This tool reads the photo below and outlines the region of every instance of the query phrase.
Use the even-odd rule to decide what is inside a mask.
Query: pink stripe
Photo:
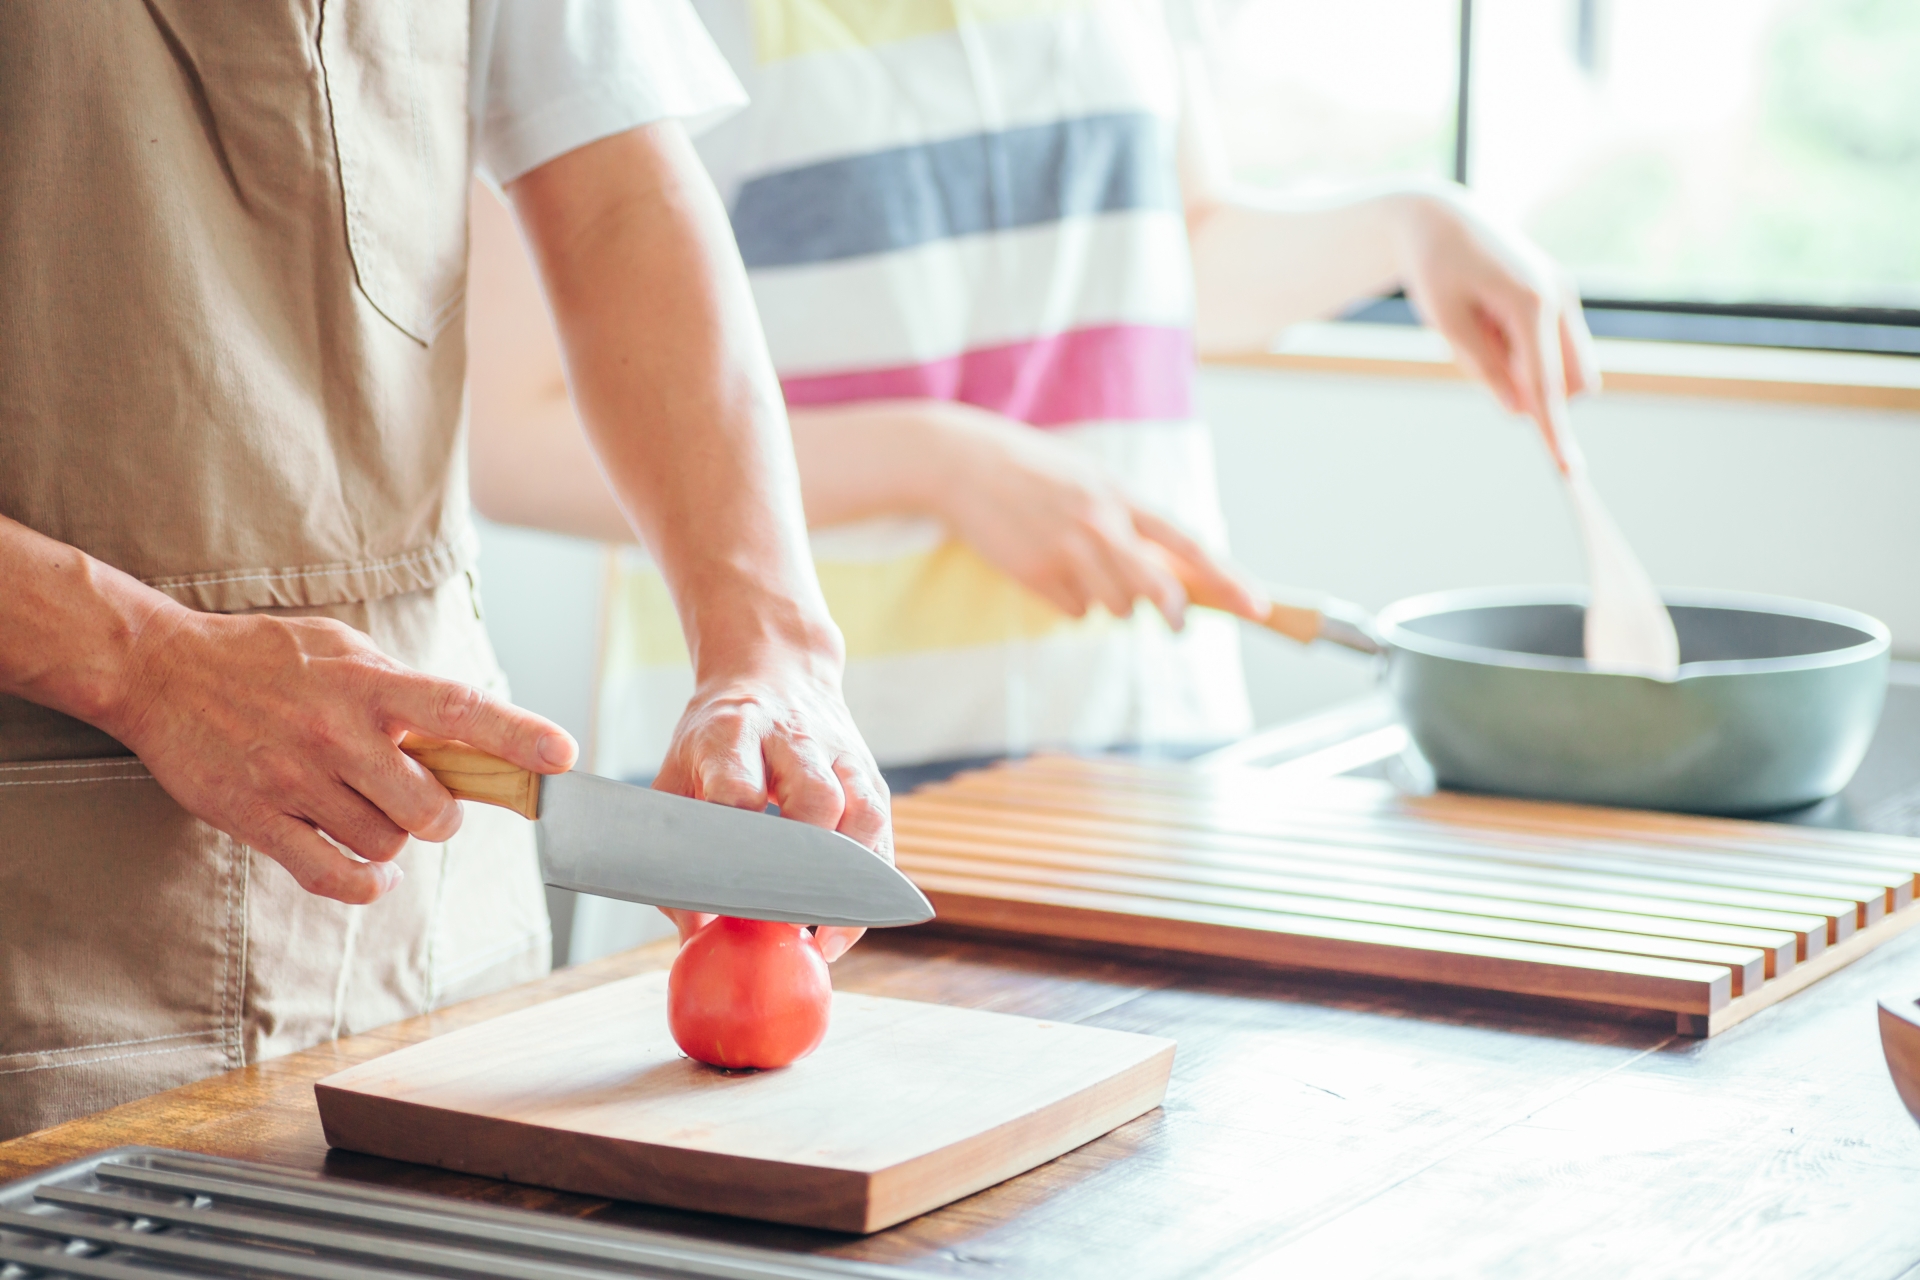
[[[918,365],[784,379],[783,387],[790,406],[825,405],[890,398],[935,398],[973,404],[1037,426],[1104,420],[1176,420],[1191,416],[1193,355],[1190,335],[1184,327],[1108,326],[1087,328],[1035,340],[969,351],[958,356]]]

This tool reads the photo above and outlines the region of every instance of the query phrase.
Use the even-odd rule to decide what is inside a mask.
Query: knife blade
[[[889,862],[846,836],[789,819],[690,799],[578,772],[540,776],[464,744],[407,736],[400,749],[428,769],[457,798],[504,807],[534,821],[543,880],[555,887],[658,906],[812,925],[887,926],[920,923],[935,915],[923,894]]]

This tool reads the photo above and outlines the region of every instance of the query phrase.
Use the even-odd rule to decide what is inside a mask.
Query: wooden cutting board
[[[784,1070],[727,1074],[681,1056],[665,1025],[666,973],[618,981],[423,1042],[325,1078],[315,1088],[326,1139],[335,1147],[562,1190],[851,1232],[874,1232],[1031,1169],[1159,1106],[1176,1046],[1163,1038],[863,995],[836,994],[830,1034],[816,1053]]]
[[[1681,1034],[1712,1035],[1802,988],[1919,921],[1920,839],[1451,794],[1407,798],[1384,783],[1347,778],[1287,784],[1258,769],[1210,769],[1119,760],[1039,756],[963,775],[894,801],[897,859],[948,923],[1253,961],[1670,1011]]]

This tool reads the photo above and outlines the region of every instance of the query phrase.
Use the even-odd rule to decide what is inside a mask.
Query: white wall
[[[604,560],[600,544],[478,520],[481,546],[480,573],[483,607],[488,631],[518,703],[559,723],[586,748],[590,742],[594,679],[598,648],[599,606]]]
[[[1506,418],[1483,391],[1463,383],[1212,369],[1202,376],[1203,407],[1216,429],[1221,487],[1237,556],[1268,581],[1330,592],[1375,609],[1410,594],[1459,586],[1580,580],[1579,546],[1559,486],[1529,428]],[[1583,402],[1573,414],[1598,487],[1659,584],[1751,590],[1835,602],[1874,613],[1891,625],[1900,655],[1920,658],[1920,500],[1920,414],[1612,394]],[[589,741],[601,566],[599,548],[569,539],[484,524],[482,570],[488,626],[519,700]],[[1368,661],[1322,646],[1311,652],[1250,628],[1244,640],[1257,723],[1270,725],[1363,692],[1373,680]],[[552,895],[558,955],[576,962],[666,931],[649,910],[594,899],[574,922],[570,895]]]

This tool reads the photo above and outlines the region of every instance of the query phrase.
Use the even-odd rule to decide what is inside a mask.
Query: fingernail
[[[542,736],[537,745],[537,752],[544,763],[557,767],[568,765],[572,761],[574,753],[574,745],[570,737],[563,733],[549,733]]]
[[[404,878],[404,872],[401,867],[393,863],[379,864],[384,882],[382,893],[389,892],[399,885]]]

